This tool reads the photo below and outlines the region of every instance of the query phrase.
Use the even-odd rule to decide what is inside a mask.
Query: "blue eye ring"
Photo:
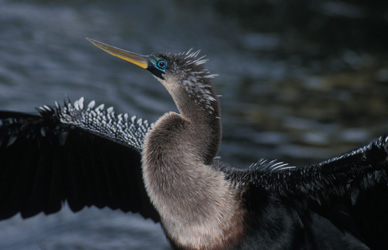
[[[165,70],[167,66],[167,61],[163,59],[159,59],[156,63],[155,65],[157,69],[161,70],[161,71],[165,72]]]

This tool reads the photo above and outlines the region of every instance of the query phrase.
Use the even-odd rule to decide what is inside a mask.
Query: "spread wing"
[[[315,165],[304,167],[292,167],[282,163],[261,161],[253,165],[249,171],[244,173],[236,173],[234,177],[239,179],[254,188],[264,189],[289,201],[301,204],[307,209],[315,212],[325,217],[338,227],[351,233],[373,249],[388,249],[388,179],[387,175],[388,169],[388,137],[382,137],[361,148]]]
[[[18,213],[25,217],[29,217],[41,212],[48,214],[57,212],[62,206],[65,200],[73,211],[78,211],[87,206],[106,207],[139,213],[146,218],[152,218],[155,222],[159,221],[159,215],[151,204],[144,187],[141,170],[141,154],[144,138],[151,126],[148,122],[134,117],[129,118],[127,114],[116,116],[112,108],[104,109],[103,104],[94,109],[94,100],[85,108],[82,98],[73,104],[67,101],[62,109],[58,104],[55,109],[47,106],[41,107],[38,115],[32,115],[21,113],[0,111],[0,219],[8,218]]]

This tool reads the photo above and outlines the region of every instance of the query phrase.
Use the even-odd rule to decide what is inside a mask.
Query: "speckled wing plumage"
[[[73,104],[67,101],[62,108],[57,104],[55,108],[44,106],[40,107],[38,115],[1,111],[0,116],[0,219],[8,218],[20,212],[23,217],[32,216],[40,212],[48,214],[57,212],[66,201],[74,212],[87,206],[108,207],[125,211],[137,212],[148,218],[159,221],[159,216],[150,202],[145,190],[141,170],[141,156],[145,135],[153,127],[148,122],[134,117],[130,118],[127,114],[116,115],[112,108],[104,109],[102,104],[94,109],[94,101],[85,106],[82,98]]]
[[[129,117],[128,113],[116,115],[112,106],[104,111],[104,103],[95,108],[95,102],[91,101],[87,106],[84,106],[84,99],[81,98],[74,102],[74,106],[71,102],[66,102],[63,108],[60,108],[58,104],[57,105],[56,112],[61,123],[66,124],[73,125],[100,136],[106,137],[137,149],[138,150],[142,150],[144,145],[145,134],[152,128],[152,124],[149,124],[147,120],[137,119],[136,116]],[[50,112],[52,109],[46,105],[39,108],[43,112]]]
[[[352,234],[373,249],[388,249],[388,136],[378,138],[378,139],[365,146],[350,152],[315,165],[303,167],[291,167],[281,162],[261,160],[246,171],[237,171],[229,173],[229,178],[233,179],[251,189],[252,194],[256,194],[258,190],[264,190],[284,201],[291,206],[295,205],[295,210],[314,212],[326,218],[339,228]]]

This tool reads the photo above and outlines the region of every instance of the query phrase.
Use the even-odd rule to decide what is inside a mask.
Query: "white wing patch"
[[[69,102],[66,103],[62,109],[57,102],[56,105],[56,112],[61,123],[73,125],[104,137],[107,137],[121,142],[122,143],[132,146],[140,150],[142,150],[144,146],[144,140],[148,131],[152,129],[153,124],[149,124],[147,120],[137,119],[135,115],[131,117],[127,114],[120,114],[116,115],[113,108],[104,109],[104,103],[95,108],[95,101],[91,101],[85,108],[83,96],[73,103]],[[47,106],[41,106],[39,110],[46,111],[53,109]]]
[[[274,172],[292,169],[296,168],[295,166],[291,166],[286,163],[275,160],[272,160],[270,161],[266,159],[260,159],[259,161],[253,164],[251,164],[249,168],[261,171],[265,171]]]

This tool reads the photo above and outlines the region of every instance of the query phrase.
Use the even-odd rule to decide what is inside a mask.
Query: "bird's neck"
[[[220,109],[218,98],[212,85],[208,79],[203,78],[203,79],[193,83],[185,81],[178,83],[178,80],[174,79],[169,79],[165,81],[161,81],[172,97],[179,111],[179,116],[172,118],[162,117],[160,121],[164,120],[163,125],[167,119],[168,121],[168,125],[173,127],[178,120],[183,123],[186,129],[174,132],[182,138],[180,139],[190,139],[194,143],[191,150],[197,151],[198,156],[202,159],[202,163],[207,164],[211,164],[218,151],[219,145],[221,140],[222,132]],[[180,145],[183,142],[179,142],[176,146]],[[170,85],[178,85],[181,87],[172,86]],[[176,82],[173,84],[168,82]]]
[[[183,105],[177,102],[177,106],[180,112],[180,118],[186,121],[186,133],[190,134],[193,138],[196,145],[193,144],[193,149],[198,152],[202,159],[202,163],[209,165],[213,162],[214,157],[217,155],[222,135],[222,127],[221,122],[218,101],[211,104],[213,106],[206,107],[198,105],[192,98],[187,98],[183,101]]]
[[[184,103],[192,101],[183,99],[179,100],[174,99],[181,114],[173,113],[168,113],[159,119],[152,130],[147,134],[143,156],[143,175],[147,191],[152,201],[160,215],[163,226],[167,234],[174,243],[181,247],[200,248],[204,246],[215,246],[222,247],[226,244],[233,244],[236,237],[242,234],[243,226],[240,204],[237,200],[238,193],[233,185],[225,179],[223,173],[211,166],[219,145],[221,130],[218,105],[214,108],[213,113],[209,113],[207,109],[198,108],[192,103]]]

